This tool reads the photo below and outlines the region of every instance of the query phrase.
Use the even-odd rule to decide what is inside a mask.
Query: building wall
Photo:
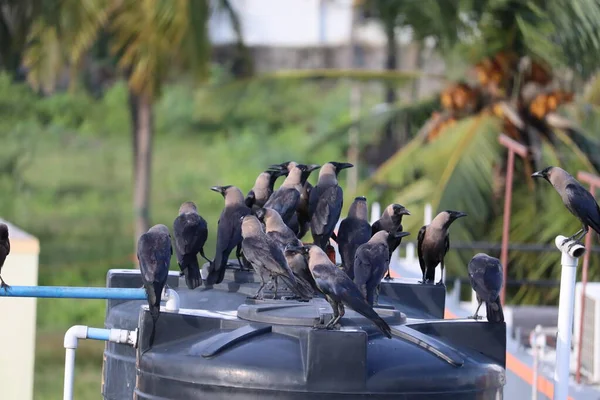
[[[0,398],[8,400],[16,399],[23,400],[31,400],[33,396],[35,349],[36,321],[36,298],[0,298],[0,319],[3,329],[0,329],[0,342],[2,346],[0,353]],[[0,273],[8,285],[36,286],[38,281],[38,266],[39,244],[37,239],[9,224],[9,236],[11,240],[11,251]]]
[[[349,46],[309,46],[305,47],[279,46],[251,46],[250,51],[254,64],[256,74],[267,73],[282,70],[307,69],[345,69],[350,68]],[[422,50],[420,63],[418,60],[419,48],[414,42],[399,46],[398,53],[399,58],[398,62],[400,71],[419,71],[434,75],[443,75],[445,70],[444,61],[438,55],[429,49]],[[372,70],[383,70],[386,55],[384,46],[364,45],[360,47],[362,52],[362,68]],[[419,97],[427,96],[439,91],[445,85],[441,79],[424,78],[419,79]],[[215,46],[215,57],[217,61],[226,61],[230,58],[232,45]],[[402,90],[399,97],[408,101],[408,90]]]

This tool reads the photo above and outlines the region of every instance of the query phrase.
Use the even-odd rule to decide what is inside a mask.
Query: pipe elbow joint
[[[568,256],[577,259],[584,255],[586,251],[585,247],[579,243],[573,240],[567,240],[570,239],[564,236],[560,235],[555,238],[555,244],[558,249],[564,254],[568,254]]]
[[[87,326],[79,325],[75,325],[68,329],[64,337],[64,347],[67,349],[75,349],[78,347],[78,343],[79,339],[83,339],[87,338],[88,328]]]
[[[166,299],[166,303],[165,308],[167,311],[178,312],[180,308],[180,299],[178,293],[174,290],[170,288],[165,288],[164,291],[164,298]]]

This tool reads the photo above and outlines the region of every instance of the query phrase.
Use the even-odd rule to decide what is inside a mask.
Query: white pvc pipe
[[[65,365],[64,385],[63,400],[72,400],[73,398],[74,369],[75,361],[75,348],[66,348]]]
[[[578,258],[582,256],[585,251],[584,247],[578,243],[569,248],[573,241],[569,241],[563,245],[563,241],[567,239],[565,236],[560,235],[555,238],[555,245],[561,252],[561,276],[559,300],[559,305],[557,343],[556,359],[554,375],[554,395],[553,400],[567,400],[569,389],[570,359],[572,334],[575,293],[576,273]]]
[[[175,290],[165,287],[163,290],[163,298],[166,302],[165,308],[167,311],[178,312],[180,308],[180,299],[178,294]]]
[[[66,350],[65,357],[65,370],[64,381],[63,400],[73,400],[73,394],[74,372],[76,350],[80,339],[86,339],[107,340],[111,342],[127,344],[135,347],[137,344],[137,330],[131,331],[120,329],[101,329],[89,328],[86,326],[77,325],[70,327],[65,334],[64,341],[64,346]],[[174,301],[178,307],[179,297],[173,296]]]

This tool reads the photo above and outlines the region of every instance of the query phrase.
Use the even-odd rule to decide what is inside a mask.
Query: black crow
[[[470,261],[468,265],[468,272],[471,285],[476,294],[478,305],[473,318],[478,320],[478,312],[483,302],[487,303],[486,304],[487,321],[497,323],[504,322],[504,316],[499,294],[503,284],[503,273],[502,266],[499,260],[482,253],[477,253]]]
[[[141,277],[147,296],[150,311],[153,321],[153,328],[150,340],[150,347],[154,340],[156,322],[159,318],[162,293],[166,285],[171,257],[173,253],[171,242],[171,237],[167,225],[159,224],[152,227],[138,239],[138,244],[137,257],[139,262]]]
[[[441,268],[442,274],[444,269],[444,258],[450,247],[448,228],[457,219],[468,215],[463,212],[447,210],[441,212],[434,218],[430,224],[422,227],[418,233],[417,244],[417,249],[419,262],[423,277],[422,283],[432,283],[435,278],[435,269],[438,264],[441,264]],[[443,284],[442,277],[437,284]]]
[[[349,209],[347,217],[341,221],[337,234],[337,241],[342,262],[343,269],[352,280],[354,279],[354,259],[357,248],[371,239],[371,227],[368,221],[368,216],[367,199],[364,197],[356,197]]]
[[[332,307],[334,318],[324,327],[328,329],[332,329],[345,314],[345,306],[349,307],[373,322],[386,337],[391,338],[391,328],[375,311],[366,301],[358,288],[345,272],[335,266],[322,249],[315,245],[308,245],[294,248],[290,246],[286,249],[289,253],[295,251],[304,254],[307,258],[309,269],[315,281],[317,288],[324,294],[326,299]]]
[[[376,298],[377,290],[385,274],[389,269],[390,254],[389,253],[389,242],[399,237],[407,236],[411,233],[405,232],[394,232],[390,234],[384,230],[376,233],[367,243],[363,244],[357,249],[354,263],[354,281],[368,303],[372,306],[377,303]]]
[[[564,170],[558,167],[551,166],[534,173],[531,177],[538,178],[543,178],[551,184],[559,194],[564,204],[569,211],[580,220],[583,228],[564,241],[563,244],[570,240],[576,240],[568,247],[571,247],[581,240],[587,234],[590,226],[600,236],[600,209],[592,194],[587,190],[572,176]]]
[[[192,290],[201,285],[202,281],[200,274],[200,268],[198,263],[197,254],[200,253],[202,257],[210,263],[211,261],[205,256],[203,247],[208,237],[208,230],[207,223],[202,216],[199,215],[196,205],[192,202],[184,202],[179,209],[179,214],[175,219],[173,225],[175,252],[181,272],[185,277],[187,287]]]
[[[310,226],[313,239],[315,244],[325,251],[327,245],[340,216],[343,205],[343,189],[338,185],[337,176],[340,171],[354,166],[349,163],[329,162],[322,166],[319,172],[319,177],[317,185],[310,191],[309,200],[309,206]]]
[[[241,229],[241,217],[251,213],[250,208],[245,205],[243,193],[235,186],[228,185],[226,186],[217,186],[211,187],[211,190],[222,194],[225,201],[225,205],[218,221],[216,249],[214,260],[209,266],[206,282],[209,285],[221,283],[224,277],[229,255],[236,248],[236,257],[241,269],[244,265],[241,259],[241,244],[242,240]]]

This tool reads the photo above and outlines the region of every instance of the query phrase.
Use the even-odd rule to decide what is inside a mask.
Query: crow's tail
[[[488,322],[497,323],[504,322],[504,318],[502,306],[500,300],[499,296],[492,302],[486,302],[486,310],[487,318]]]
[[[153,323],[153,327],[149,342],[149,347],[152,347],[154,340],[156,328],[156,323],[159,317],[160,313],[160,305],[162,293],[163,289],[159,283],[153,283],[152,285],[148,285],[145,287],[148,299],[149,309],[152,317]]]
[[[277,275],[277,278],[280,278],[293,293],[300,297],[305,298],[306,298],[304,291],[299,286],[298,281],[294,276],[293,274],[290,274],[290,276],[283,274],[279,275]]]
[[[306,300],[309,300],[314,297],[314,290],[311,284],[307,280],[300,276],[294,274],[295,281],[296,285],[292,288],[288,282],[289,278],[287,277],[282,277],[287,286],[297,295]]]
[[[183,256],[180,267],[185,277],[186,284],[189,289],[192,290],[202,285],[202,282],[200,274],[200,269],[198,261],[196,254],[187,254]]]
[[[220,283],[223,279],[230,252],[224,252],[216,254],[214,259],[212,263],[209,263],[208,271],[208,275],[206,279],[206,285],[212,285]]]
[[[386,337],[391,338],[391,329],[389,326],[366,301],[364,298],[357,296],[361,294],[358,290],[356,295],[348,294],[343,300],[344,303],[355,311],[372,321],[381,331]]]

